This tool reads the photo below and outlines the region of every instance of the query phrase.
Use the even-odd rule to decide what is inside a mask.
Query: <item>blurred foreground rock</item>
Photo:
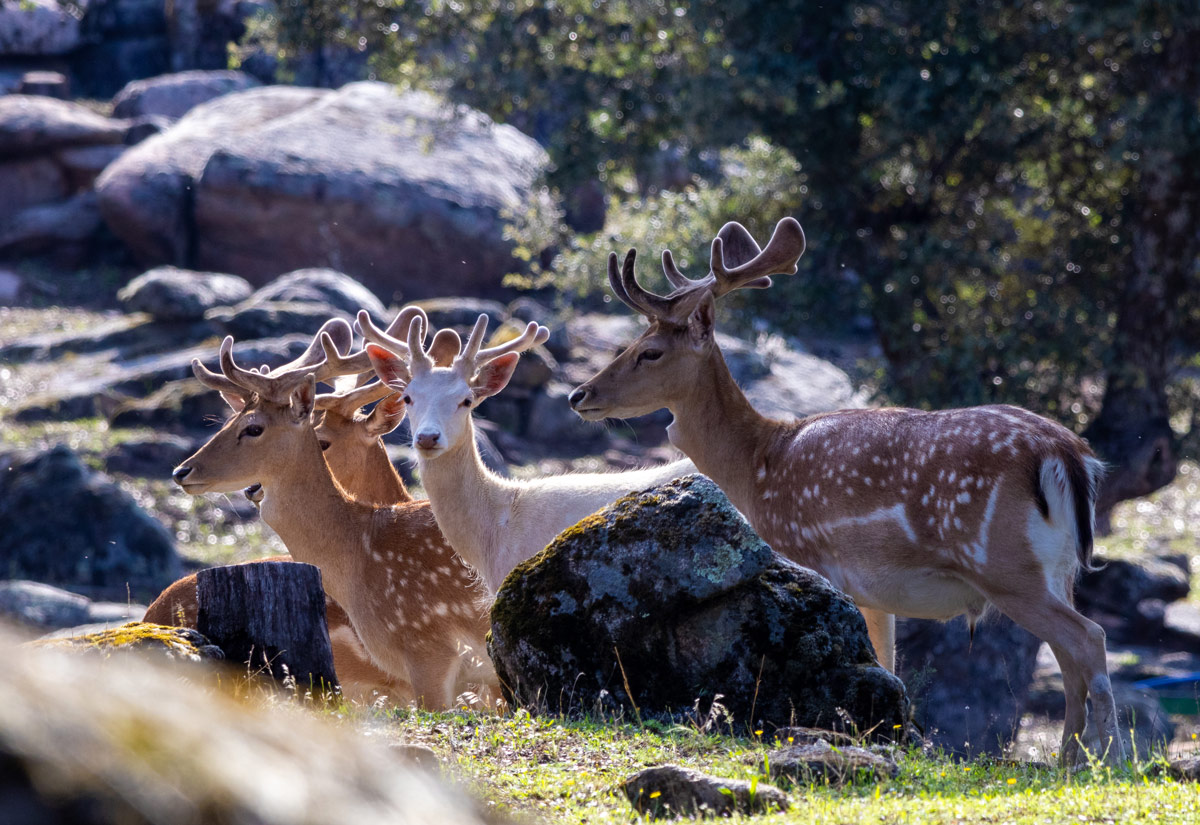
[[[19,648],[0,632],[0,769],[4,822],[23,825],[160,825],[164,823],[219,822],[237,825],[343,825],[347,823],[478,825],[501,820],[462,792],[406,765],[385,747],[372,743],[348,725],[336,724],[262,693],[239,699],[179,678],[178,671],[138,660],[75,656],[51,649]]]
[[[500,213],[505,209],[522,210],[539,196],[533,183],[548,161],[540,146],[517,130],[423,92],[398,93],[388,84],[361,81],[334,91],[274,86],[229,94],[194,108],[169,130],[124,154],[97,182],[102,213],[111,229],[147,264],[166,263],[235,273],[261,284],[282,270],[324,265],[349,274],[386,299],[398,291],[409,297],[496,292],[502,275],[514,266]]]
[[[693,475],[621,499],[558,536],[545,551],[517,567],[501,587],[493,608],[489,651],[501,680],[517,703],[562,712],[614,701],[628,712],[659,716],[697,712],[699,725],[730,713],[735,726],[779,727],[790,724],[875,731],[876,735],[894,736],[907,719],[908,703],[902,682],[875,664],[863,619],[851,601],[816,574],[779,557],[757,537],[716,486],[704,476]]]
[[[130,589],[136,595],[156,593],[180,575],[180,566],[173,540],[164,527],[137,506],[132,498],[104,475],[91,470],[64,444],[45,451],[23,451],[0,454],[0,569],[6,576],[69,586],[113,598],[123,598]]]

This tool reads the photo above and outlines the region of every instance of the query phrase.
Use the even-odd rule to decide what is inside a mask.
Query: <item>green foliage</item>
[[[513,236],[531,266],[518,282],[587,295],[603,284],[607,253],[634,245],[646,253],[669,247],[696,272],[720,223],[736,217],[764,237],[779,214],[798,216],[810,239],[800,276],[770,292],[730,300],[732,318],[760,317],[785,331],[812,320],[843,326],[865,311],[874,323],[889,365],[883,389],[895,401],[927,407],[1011,400],[1082,426],[1100,405],[1097,377],[1144,388],[1166,406],[1162,361],[1197,353],[1200,295],[1191,193],[1200,190],[1200,84],[1193,56],[1200,47],[1200,19],[1187,4],[1141,0],[1095,8],[1060,0],[1007,4],[944,0],[905,4],[888,0],[623,0],[619,2],[504,0],[341,0],[342,20],[354,19],[382,77],[435,87],[531,134],[547,147],[556,166],[548,183],[571,201],[580,184],[599,179],[614,199],[603,234],[572,238],[553,209],[516,218]],[[1156,307],[1135,307],[1137,293],[1161,288],[1170,316],[1155,324]],[[548,239],[561,251],[552,263],[537,259]],[[1130,339],[1160,332],[1143,354]],[[1133,281],[1138,266],[1157,286]],[[1122,311],[1142,317],[1118,325]],[[319,14],[310,25],[331,28]]]

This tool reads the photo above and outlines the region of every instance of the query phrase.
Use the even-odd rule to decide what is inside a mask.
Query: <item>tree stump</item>
[[[245,664],[252,674],[267,671],[280,682],[294,677],[297,689],[331,690],[337,683],[325,613],[325,597],[319,569],[312,565],[288,561],[224,566],[200,571],[197,575],[198,615],[196,629],[224,651],[227,662]]]

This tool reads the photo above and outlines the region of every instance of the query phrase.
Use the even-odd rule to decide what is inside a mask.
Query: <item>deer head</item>
[[[470,411],[485,399],[500,392],[510,380],[521,353],[545,341],[550,331],[532,321],[518,337],[494,347],[481,349],[488,322],[487,315],[480,315],[465,345],[454,330],[444,329],[436,333],[427,351],[424,346],[426,319],[419,317],[411,321],[403,351],[396,348],[397,342],[374,327],[366,313],[360,313],[358,320],[365,338],[371,342],[366,348],[372,364],[381,380],[392,389],[403,392],[403,401],[408,406],[414,445],[423,459],[432,459],[459,445],[473,442]],[[396,353],[407,352],[408,361]]]
[[[675,290],[663,297],[641,287],[634,273],[635,250],[629,250],[619,271],[616,253],[610,255],[607,269],[611,288],[619,299],[651,322],[647,330],[598,374],[573,392],[568,400],[574,410],[587,421],[610,417],[629,418],[651,413],[694,389],[694,380],[715,350],[714,333],[715,299],[738,288],[767,288],[773,274],[793,274],[806,245],[803,230],[793,218],[780,220],[766,248],[761,250],[746,229],[735,221],[726,224],[712,243],[709,274],[702,279],[688,279],[678,270],[669,251],[663,253],[663,271]]]
[[[348,324],[335,318],[322,326],[313,342],[299,358],[273,372],[242,368],[233,358],[233,338],[225,337],[220,348],[220,373],[211,372],[197,360],[192,361],[193,372],[204,385],[219,391],[234,411],[223,427],[196,453],[174,470],[172,478],[188,493],[230,492],[261,483],[267,483],[278,473],[286,472],[297,451],[316,439],[312,431],[312,414],[316,405],[316,382],[332,380],[339,364],[331,364],[325,353],[349,349],[352,333]]]

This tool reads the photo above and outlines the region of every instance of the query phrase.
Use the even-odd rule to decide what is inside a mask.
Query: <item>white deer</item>
[[[425,318],[419,317],[410,322],[407,344],[374,327],[366,313],[360,313],[357,320],[365,338],[372,342],[366,349],[383,382],[405,394],[422,483],[429,496],[439,525],[457,554],[477,570],[493,595],[516,565],[540,551],[559,533],[623,495],[696,471],[689,460],[646,469],[609,473],[570,474],[518,480],[501,478],[485,466],[476,445],[471,409],[506,386],[522,353],[547,339],[549,330],[533,322],[516,338],[492,348],[481,349],[488,317],[481,314],[464,348],[457,333],[447,328],[436,333],[427,353],[424,348]]]
[[[428,502],[402,501],[386,506],[353,499],[331,474],[311,419],[317,403],[315,383],[330,377],[340,359],[328,334],[320,335],[326,358],[302,368],[270,375],[239,367],[233,360],[231,337],[224,340],[220,350],[222,374],[212,373],[195,361],[192,368],[205,384],[238,401],[239,408],[216,435],[172,473],[175,481],[188,493],[231,492],[259,483],[264,494],[261,510],[263,520],[277,532],[294,558],[320,567],[325,589],[344,609],[371,658],[383,671],[410,685],[418,702],[438,710],[452,706],[456,686],[465,680],[494,684],[495,674],[482,652],[488,621],[472,574],[457,558],[438,529]],[[384,398],[383,403],[402,416],[403,406]]]
[[[1072,765],[1087,721],[1086,698],[1091,695],[1104,748],[1112,759],[1121,757],[1116,711],[1106,664],[1104,631],[1073,608],[1072,593],[1078,571],[1090,563],[1095,499],[1102,468],[1084,441],[1060,425],[1015,406],[991,406],[936,412],[901,409],[845,410],[787,422],[768,419],[754,410],[735,382],[714,339],[714,299],[734,289],[770,287],[770,274],[793,274],[806,242],[799,223],[789,218],[780,222],[764,251],[740,224],[728,223],[712,244],[710,275],[695,281],[679,273],[668,251],[663,254],[664,271],[675,289],[667,296],[654,295],[637,284],[632,249],[618,273],[616,254],[609,256],[609,281],[616,296],[651,322],[648,329],[598,374],[575,390],[568,401],[587,420],[643,415],[664,407],[674,415],[668,438],[714,480],[774,550],[825,575],[860,605],[881,663],[894,670],[894,615],[944,620],[966,613],[971,627],[990,604],[1050,645],[1062,669],[1066,704],[1062,759]]]

